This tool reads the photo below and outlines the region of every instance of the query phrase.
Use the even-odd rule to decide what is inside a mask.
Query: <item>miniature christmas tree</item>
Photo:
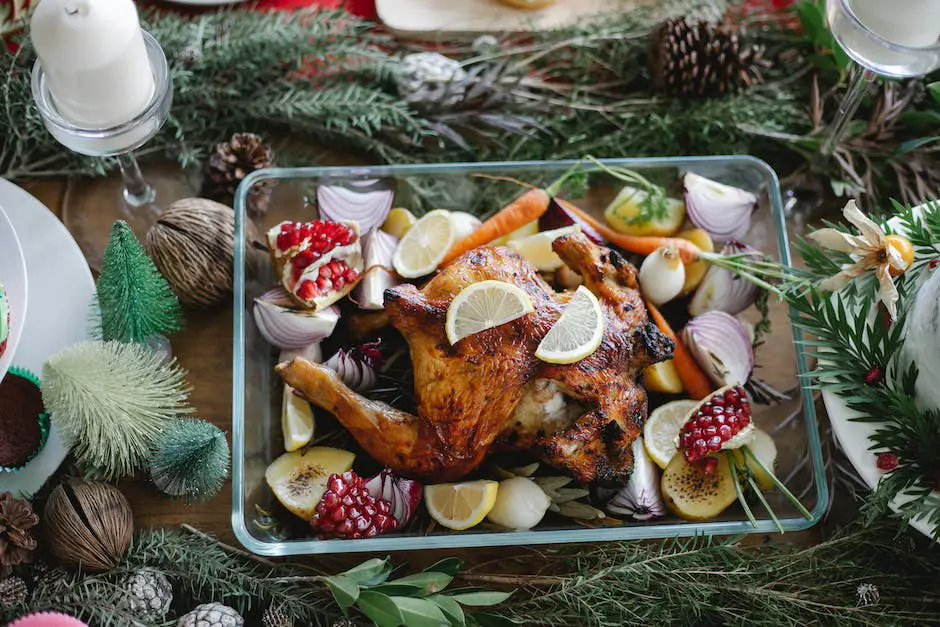
[[[41,388],[44,403],[65,443],[93,474],[109,479],[113,479],[128,475],[145,466],[160,434],[171,420],[191,411],[187,406],[188,396],[184,384],[185,373],[174,360],[167,364],[162,355],[143,345],[96,341],[79,343],[51,357],[44,366]]]
[[[183,320],[179,302],[169,285],[148,256],[126,222],[117,220],[113,226],[103,259],[102,267],[97,286],[101,325],[101,339],[128,342],[142,342],[155,334],[169,334],[182,328]]]
[[[230,458],[230,453],[225,435],[219,428],[204,420],[187,418],[177,420],[170,424],[158,439],[150,464],[151,475],[154,482],[160,490],[169,495],[191,499],[208,499],[218,493],[228,475]]]

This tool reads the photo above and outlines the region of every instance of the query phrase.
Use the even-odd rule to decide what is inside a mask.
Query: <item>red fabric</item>
[[[375,0],[259,0],[256,5],[262,9],[290,10],[312,6],[322,6],[326,8],[336,8],[341,6],[354,15],[373,19],[377,16],[375,4]]]

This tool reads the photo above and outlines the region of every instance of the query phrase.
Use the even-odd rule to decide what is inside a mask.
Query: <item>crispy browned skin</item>
[[[418,417],[363,398],[349,389],[327,368],[299,358],[276,367],[285,381],[321,407],[335,414],[371,456],[401,473],[438,482],[460,478],[475,469],[491,449],[532,448],[547,463],[569,470],[580,482],[626,478],[632,467],[630,448],[646,416],[646,394],[635,380],[641,368],[671,356],[672,344],[650,323],[636,284],[636,269],[618,255],[578,234],[557,239],[553,247],[565,262],[584,277],[586,286],[599,297],[606,320],[603,342],[592,356],[571,365],[546,364],[534,356],[537,345],[560,316],[570,294],[554,292],[522,258],[507,248],[481,248],[468,252],[443,269],[421,290],[407,284],[386,291],[386,309],[391,321],[408,341],[414,368]],[[530,295],[535,313],[466,338],[451,347],[445,335],[445,313],[454,296],[471,283],[490,279],[513,283]],[[539,424],[517,419],[515,409],[536,380],[550,380],[588,409],[572,423],[552,433]]]

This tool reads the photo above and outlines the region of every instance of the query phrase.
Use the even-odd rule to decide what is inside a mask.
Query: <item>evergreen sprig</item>
[[[100,314],[101,338],[107,341],[135,342],[140,343],[157,334],[163,335],[172,333],[182,328],[183,318],[179,300],[147,254],[126,222],[117,220],[113,225],[108,243],[104,252],[101,271],[97,284],[97,303]]]
[[[101,627],[148,624],[132,614],[120,583],[128,573],[144,567],[165,574],[174,587],[173,613],[180,616],[201,602],[222,602],[236,608],[251,626],[259,624],[263,611],[272,605],[286,610],[296,625],[328,626],[347,614],[360,625],[377,617],[379,625],[514,625],[603,627],[636,624],[724,625],[758,623],[769,626],[840,625],[940,625],[940,597],[935,584],[940,573],[936,546],[918,547],[912,537],[899,538],[897,527],[879,525],[863,530],[851,529],[811,547],[741,545],[738,538],[700,538],[649,543],[619,543],[562,547],[529,553],[519,560],[500,559],[503,574],[477,574],[477,569],[463,570],[458,559],[445,559],[421,571],[408,575],[385,559],[371,559],[333,576],[306,565],[275,563],[220,543],[199,531],[149,530],[138,533],[119,568],[100,574],[74,573],[59,583],[39,583],[29,599],[29,611],[62,610]],[[0,604],[0,621],[13,620],[25,608]],[[424,620],[429,602],[445,616]],[[877,598],[861,592],[877,590]],[[482,587],[450,589],[454,585]]]
[[[44,403],[65,443],[92,474],[112,480],[127,476],[146,465],[158,437],[170,420],[190,412],[184,379],[185,373],[174,360],[167,365],[162,355],[143,345],[95,341],[79,343],[51,357],[44,365],[41,389]]]

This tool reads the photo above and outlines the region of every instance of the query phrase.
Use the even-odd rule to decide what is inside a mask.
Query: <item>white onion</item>
[[[360,229],[364,233],[381,226],[390,211],[394,196],[393,192],[388,190],[362,191],[336,186],[323,186],[317,188],[317,201],[320,219],[339,221],[347,221],[352,220],[358,222]]]
[[[691,319],[683,331],[683,341],[699,365],[714,383],[719,386],[732,385],[745,385],[749,379],[754,368],[754,355],[752,345],[746,329],[736,318],[722,311],[711,311]]]
[[[748,308],[756,299],[760,288],[752,282],[718,266],[713,265],[708,268],[689,305],[689,311],[692,316],[697,316],[713,310],[723,311],[733,316]],[[725,256],[746,253],[758,259],[763,256],[759,251],[739,242],[732,242],[723,247],[721,254]]]
[[[293,349],[302,348],[326,338],[332,334],[340,315],[338,308],[331,306],[314,313],[298,307],[283,288],[275,288],[255,299],[254,317],[257,328],[266,341],[280,349]]]
[[[714,241],[723,242],[742,238],[750,229],[751,215],[759,199],[752,193],[711,180],[688,171],[684,178],[686,208],[691,222],[708,233]]]
[[[466,212],[458,211],[451,211],[450,214],[454,232],[454,241],[457,242],[462,240],[469,236],[482,225],[480,219],[473,215]]]
[[[685,281],[685,268],[676,250],[668,247],[660,247],[645,258],[640,268],[638,278],[643,295],[655,305],[661,305],[675,298],[681,291]]]
[[[362,237],[362,242],[365,271],[353,294],[353,299],[362,309],[373,310],[384,309],[384,291],[397,285],[401,282],[392,269],[392,259],[399,240],[394,236],[378,229],[374,229]]]

